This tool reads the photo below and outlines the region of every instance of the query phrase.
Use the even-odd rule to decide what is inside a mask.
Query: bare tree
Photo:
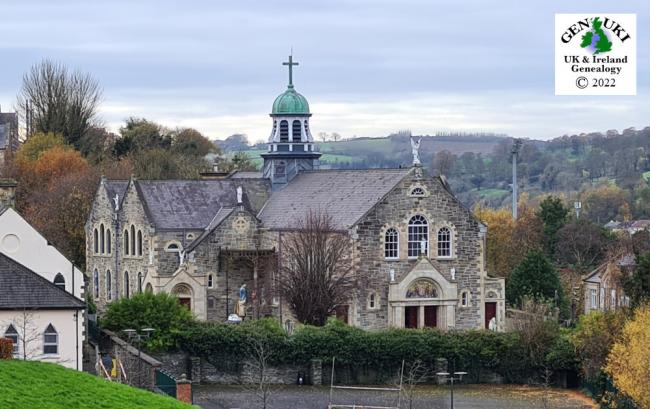
[[[348,300],[351,281],[351,264],[349,256],[350,240],[347,232],[335,230],[331,217],[325,212],[309,211],[304,219],[300,221],[296,230],[288,234],[282,244],[283,257],[281,271],[280,290],[292,311],[300,322],[315,325],[324,325],[330,315],[334,313],[336,307],[343,304]]]
[[[408,364],[406,370],[403,380],[403,385],[402,387],[408,401],[408,408],[413,409],[413,401],[415,389],[416,386],[425,382],[431,377],[432,373],[431,369],[422,361],[418,359]]]
[[[15,318],[11,323],[14,327],[18,335],[19,354],[21,359],[26,360],[33,358],[38,355],[39,347],[38,342],[42,335],[38,330],[35,320],[35,316],[33,312],[24,308]]]
[[[249,365],[249,370],[245,371],[245,375],[243,380],[244,388],[255,395],[261,409],[267,409],[269,406],[269,402],[271,394],[271,378],[269,370],[270,364],[270,360],[272,353],[272,349],[268,342],[261,337],[251,336],[248,341],[249,351],[247,365]]]
[[[61,134],[65,137],[67,142],[79,148],[83,137],[92,126],[97,125],[97,112],[102,96],[102,91],[98,83],[92,76],[78,71],[69,72],[66,66],[46,59],[32,67],[30,71],[23,76],[22,88],[17,99],[18,109],[27,126],[29,133],[38,132],[52,132]]]

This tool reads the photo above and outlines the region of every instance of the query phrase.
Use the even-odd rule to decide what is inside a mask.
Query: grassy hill
[[[192,407],[173,399],[124,385],[106,381],[94,376],[69,369],[53,364],[31,361],[9,360],[0,360],[0,408],[23,409],[51,409],[105,408],[109,409],[126,408],[184,409]]]

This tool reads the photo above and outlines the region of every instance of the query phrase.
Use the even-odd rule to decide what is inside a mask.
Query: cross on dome
[[[291,53],[288,58],[289,61],[287,62],[283,62],[282,64],[289,67],[289,86],[291,86],[293,85],[292,80],[292,76],[293,66],[296,66],[300,64],[297,62],[293,62],[292,55]]]

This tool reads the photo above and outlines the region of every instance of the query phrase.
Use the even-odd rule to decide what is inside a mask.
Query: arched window
[[[141,272],[139,272],[138,275],[138,286],[137,284],[138,293],[142,293],[142,285],[143,277]]]
[[[61,273],[57,273],[53,281],[54,285],[61,289],[65,291],[65,279]]]
[[[292,124],[292,136],[293,142],[300,142],[302,130],[301,129],[301,122],[298,120],[294,120]]]
[[[136,236],[135,229],[134,225],[131,225],[131,255],[136,255]]]
[[[129,248],[130,250],[129,243],[129,234],[128,229],[125,229],[124,234],[124,251],[125,255],[129,255]]]
[[[140,230],[138,230],[137,237],[137,252],[138,256],[142,256],[143,242],[142,231]]]
[[[415,188],[411,190],[411,196],[420,197],[426,196],[425,195],[425,190],[420,187],[415,187]]]
[[[288,122],[287,120],[283,120],[281,121],[280,122],[280,141],[283,142],[288,142],[289,134],[289,127]]]
[[[100,226],[100,233],[99,231],[100,239],[100,253],[103,254],[105,253],[105,231],[104,226],[102,223]]]
[[[165,251],[168,252],[179,252],[180,250],[180,248],[178,244],[173,242],[171,243],[170,243],[165,247]]]
[[[130,296],[130,288],[129,275],[128,271],[125,271],[124,274],[124,283],[123,281],[124,289],[124,296],[127,298],[131,297]]]
[[[93,240],[94,238],[94,253],[97,254],[99,253],[99,239],[98,230],[96,227],[94,230]]]
[[[109,302],[112,298],[112,278],[111,271],[107,269],[106,274],[106,297]]]
[[[44,333],[43,352],[45,354],[58,354],[58,333],[50,323],[46,329]]]
[[[385,234],[385,259],[399,259],[399,235],[397,230],[393,228],[389,228]]]
[[[211,274],[208,275],[207,284],[208,288],[213,288],[213,275]]]
[[[448,227],[444,227],[438,230],[437,241],[437,247],[438,257],[451,257],[451,232]]]
[[[306,139],[309,134],[309,131],[308,122],[306,119],[304,122],[304,125]]]
[[[93,284],[94,298],[97,299],[99,298],[100,291],[99,284],[99,274],[96,268],[93,273]]]
[[[373,310],[378,309],[379,307],[379,298],[377,293],[375,292],[371,292],[368,296],[368,309]]]
[[[409,220],[408,229],[408,258],[417,258],[422,253],[428,255],[429,242],[428,223],[425,217],[419,215],[415,215]]]
[[[4,334],[4,338],[10,339],[11,340],[13,344],[12,351],[14,357],[18,357],[19,351],[19,335],[15,328],[11,323]]]
[[[149,293],[153,293],[153,288],[151,284],[152,283],[147,283],[145,287],[145,292]]]
[[[111,242],[112,238],[111,237],[111,233],[110,229],[107,229],[106,232],[106,245],[107,253],[110,254],[111,254],[112,250]]]
[[[468,307],[470,302],[470,295],[469,291],[465,290],[464,289],[461,293],[461,307]]]

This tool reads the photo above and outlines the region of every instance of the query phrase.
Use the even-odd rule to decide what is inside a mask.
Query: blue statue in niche
[[[247,292],[246,284],[242,284],[242,285],[239,290],[239,299],[236,308],[235,313],[240,317],[245,317],[246,313],[246,305],[248,295]]]

